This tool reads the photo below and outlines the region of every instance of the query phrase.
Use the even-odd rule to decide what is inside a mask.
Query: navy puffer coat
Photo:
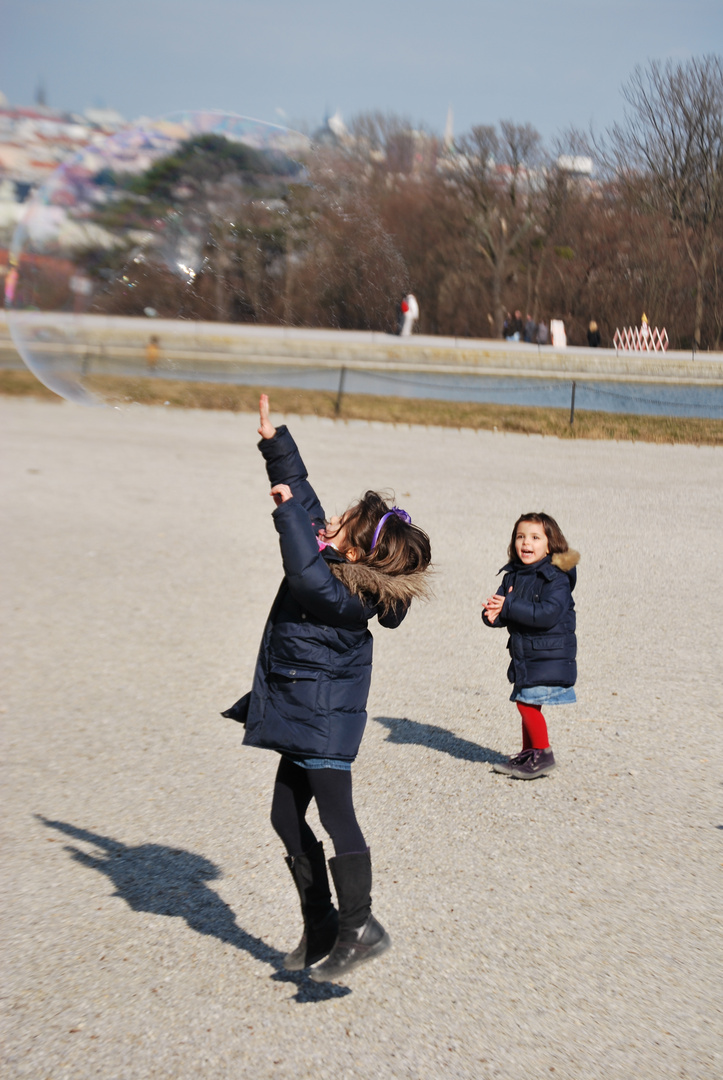
[[[394,628],[404,619],[413,595],[423,595],[424,587],[415,575],[394,578],[347,561],[329,545],[320,552],[316,537],[326,518],[311,484],[295,443],[285,426],[278,427],[275,437],[259,442],[271,484],[289,484],[294,497],[277,507],[271,514],[279,536],[284,576],[263,632],[252,688],[247,704],[245,744],[294,754],[351,761],[356,757],[366,722],[366,705],[371,676],[373,638],[366,625],[376,615],[383,626]]]
[[[514,684],[515,690],[537,686],[572,687],[575,683],[577,674],[576,657],[577,648],[575,607],[572,593],[575,587],[579,554],[571,550],[564,553],[547,556],[531,566],[512,561],[501,569],[505,576],[496,594],[506,597],[499,616],[492,623],[483,613],[483,619],[488,626],[507,628],[509,632],[508,649],[511,655],[507,678]]]

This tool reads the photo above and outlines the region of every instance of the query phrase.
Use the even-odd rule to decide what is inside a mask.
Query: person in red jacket
[[[414,325],[419,318],[419,307],[418,302],[414,294],[410,293],[404,297],[401,306],[401,310],[402,316],[400,334],[402,336],[410,336],[413,331]]]

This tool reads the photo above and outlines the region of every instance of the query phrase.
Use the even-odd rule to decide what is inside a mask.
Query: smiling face
[[[542,525],[538,522],[522,520],[518,524],[515,537],[515,551],[520,562],[527,565],[537,562],[549,553],[548,539]]]

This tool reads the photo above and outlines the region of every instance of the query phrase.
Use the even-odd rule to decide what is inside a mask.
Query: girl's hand
[[[278,506],[294,497],[289,486],[284,484],[278,484],[271,489],[270,494],[274,499],[276,506]]]
[[[263,439],[269,439],[274,437],[276,430],[270,422],[269,417],[269,397],[265,394],[260,395],[259,407],[260,423],[258,432]]]
[[[495,596],[490,597],[484,602],[483,609],[486,616],[490,621],[494,621],[500,613],[504,601],[504,597],[495,595]]]
[[[505,596],[496,594],[488,598],[483,604],[484,613],[490,621],[494,621],[499,616],[505,600]],[[513,591],[511,586],[508,592]]]

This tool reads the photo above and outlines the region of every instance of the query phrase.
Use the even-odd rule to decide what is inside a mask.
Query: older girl
[[[388,506],[382,496],[371,490],[341,516],[327,521],[294,441],[285,426],[272,427],[267,396],[260,400],[260,444],[276,506],[272,515],[280,542],[284,576],[263,633],[252,690],[228,714],[246,722],[245,744],[277,751],[281,755],[274,788],[270,821],[287,849],[287,862],[299,893],[304,929],[299,946],[284,959],[287,969],[300,970],[330,955],[309,974],[319,982],[338,978],[363,961],[377,957],[391,945],[390,937],[371,913],[371,857],[353,806],[351,768],[363,736],[372,665],[372,637],[367,624],[375,617],[383,627],[398,628],[414,598],[427,594],[426,574],[431,558],[429,539],[404,510]],[[305,818],[312,798],[336,852],[329,862],[338,902],[338,913],[332,904],[323,849]]]

